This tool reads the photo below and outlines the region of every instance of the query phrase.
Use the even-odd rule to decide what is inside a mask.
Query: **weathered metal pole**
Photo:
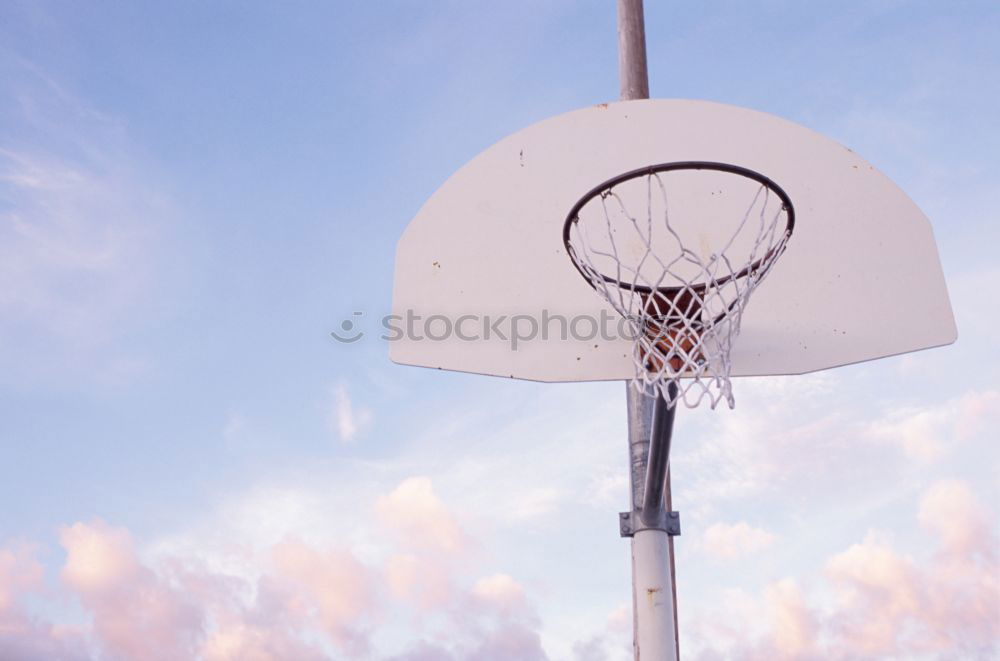
[[[633,629],[634,659],[674,661],[679,658],[679,642],[677,636],[676,601],[672,537],[667,531],[676,521],[671,520],[669,468],[661,491],[663,499],[657,507],[644,507],[655,400],[643,394],[627,383],[627,402],[628,406],[631,512],[623,515],[628,517],[628,523],[623,522],[622,533],[632,537]],[[651,509],[659,514],[655,523],[649,524]]]
[[[646,528],[632,533],[633,616],[634,652],[636,661],[676,661],[679,656],[676,614],[676,597],[672,539],[664,529]],[[642,0],[617,0],[617,14],[619,57],[620,95],[622,100],[647,99],[649,95],[643,4]],[[653,416],[654,401],[627,384],[631,502],[631,513],[642,512]],[[667,513],[671,510],[669,467],[662,491],[664,500],[661,505]]]
[[[655,399],[650,430],[650,439],[641,512],[642,523],[652,525],[657,522],[666,508],[664,494],[667,487],[666,480],[669,467],[669,458],[674,416],[676,409],[661,396]],[[669,388],[672,400],[677,397],[677,385],[670,382]]]
[[[647,67],[643,4],[642,0],[617,0],[617,16],[619,51],[620,96],[622,100],[649,99],[648,71]]]

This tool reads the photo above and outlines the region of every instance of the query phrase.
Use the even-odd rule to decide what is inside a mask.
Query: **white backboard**
[[[547,119],[498,142],[461,168],[423,206],[405,230],[397,249],[393,310],[399,332],[390,345],[390,356],[396,363],[542,381],[628,380],[634,373],[630,340],[617,336],[617,315],[576,271],[561,241],[564,219],[577,200],[593,187],[619,174],[645,166],[676,161],[714,161],[748,168],[769,177],[788,193],[796,210],[796,226],[786,251],[749,301],[732,355],[734,376],[803,373],[948,344],[956,340],[956,329],[930,223],[917,206],[896,185],[851,150],[804,127],[767,114],[718,103],[684,100],[641,100],[595,106]],[[684,214],[674,214],[672,222],[684,223]]]

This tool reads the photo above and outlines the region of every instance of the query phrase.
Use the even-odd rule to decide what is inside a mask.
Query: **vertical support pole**
[[[677,638],[676,601],[673,554],[673,539],[665,531],[657,529],[644,529],[633,533],[631,544],[633,603],[633,646],[636,660],[676,661],[679,657],[679,642]],[[643,510],[647,469],[655,403],[656,399],[644,395],[626,381],[628,417],[631,510],[634,514]],[[668,468],[663,494],[666,511],[671,511],[670,484]]]
[[[649,99],[649,91],[644,22],[643,0],[617,0],[617,12],[619,55],[620,100]]]
[[[661,530],[641,530],[632,537],[633,621],[635,659],[676,661],[679,657],[679,644],[677,636],[676,595],[673,546],[673,539]],[[649,99],[649,89],[645,37],[643,0],[617,0],[617,21],[619,53],[620,96],[622,100]],[[653,412],[653,401],[626,383],[629,430],[631,512],[642,510]],[[664,490],[665,508],[671,511],[670,473],[668,468]]]
[[[671,587],[673,583],[670,571],[670,551],[667,534],[661,530],[648,529],[635,532],[632,542],[634,627],[635,631],[634,653],[636,661],[642,660],[677,661],[677,641],[675,637],[673,600]]]

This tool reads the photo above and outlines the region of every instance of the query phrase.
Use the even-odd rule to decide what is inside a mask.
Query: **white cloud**
[[[0,140],[0,195],[4,202],[0,211],[0,358],[8,367],[0,378],[37,380],[59,374],[64,385],[67,370],[85,379],[113,385],[128,382],[148,369],[148,357],[131,355],[114,342],[164,310],[165,287],[158,275],[170,246],[167,221],[177,214],[127,140],[124,125],[92,110],[33,66],[23,62],[5,70],[4,91],[19,99],[21,113],[8,116],[8,129]]]
[[[841,419],[830,415],[830,402],[840,395],[838,389],[841,377],[834,373],[819,373],[799,376],[741,379],[736,384],[738,404],[735,410],[693,410],[678,418],[678,432],[672,451],[671,468],[676,484],[685,490],[681,495],[689,516],[703,518],[714,513],[719,505],[801,486],[812,489],[819,484],[815,471],[817,457],[823,457],[828,466],[827,474],[836,474],[830,467],[847,463],[847,449],[853,441]],[[813,478],[802,485],[804,474]]]
[[[632,610],[630,604],[623,604],[608,614],[604,628],[598,628],[597,632],[574,643],[571,649],[573,661],[631,661],[634,657],[634,653],[632,637]]]
[[[881,418],[868,424],[865,431],[870,438],[899,446],[908,457],[926,463],[942,458],[957,442],[970,438],[984,430],[986,425],[1000,420],[1000,392],[990,391],[971,391],[937,406],[908,407],[891,410]]]
[[[702,535],[701,548],[707,553],[718,558],[727,559],[732,559],[745,555],[754,553],[769,547],[773,542],[776,536],[762,529],[753,527],[743,521],[733,524],[717,523],[708,527]]]
[[[510,496],[509,515],[512,520],[526,520],[547,515],[555,511],[567,495],[558,488],[550,487],[535,487],[526,489]]]
[[[591,479],[590,486],[584,496],[588,502],[598,506],[619,506],[628,503],[629,495],[629,478],[626,471],[609,472]]]
[[[253,585],[261,560],[251,550],[271,547],[289,534],[300,535],[315,549],[341,544],[380,576],[377,584],[394,599],[391,610],[432,630],[453,607],[475,597],[471,586],[486,572],[506,573],[525,590],[528,602],[563,586],[564,577],[552,574],[551,560],[533,550],[553,533],[536,518],[547,511],[575,517],[571,527],[581,539],[614,545],[606,525],[626,503],[625,481],[619,481],[622,502],[591,502],[594,488],[612,475],[611,465],[624,465],[623,400],[618,389],[600,385],[544,389],[521,383],[527,394],[486,399],[501,404],[479,411],[456,402],[454,418],[431,419],[424,434],[403,440],[392,463],[341,461],[333,471],[304,472],[301,482],[258,488],[235,498],[197,533],[228,538],[227,562],[212,566]],[[841,479],[844,474],[832,450],[846,443],[884,448],[888,455],[900,454],[884,443],[867,444],[856,434],[864,422],[831,439],[824,434],[838,425],[810,424],[807,418],[830,403],[798,388],[797,379],[789,379],[774,392],[746,392],[745,400],[781,396],[785,403],[751,408],[775,419],[758,419],[741,438],[736,423],[715,450],[737,446],[746,458],[757,461],[760,478],[743,495],[764,496],[810,481]],[[808,581],[795,577],[795,585],[806,607],[795,611],[793,593],[781,588],[746,596],[751,612],[770,613],[754,638],[771,650],[810,645],[809,617],[817,617],[817,647],[829,637],[828,614],[816,603]],[[555,609],[545,613],[544,650],[558,659],[571,659],[576,642],[580,654],[607,653],[611,659],[630,635],[628,629],[616,637],[580,641],[577,617],[567,624]],[[404,626],[410,637],[400,649],[411,655],[398,658],[464,659],[475,647],[444,637],[427,637],[422,648]],[[703,439],[712,444],[715,418],[690,416],[680,420],[681,429],[697,432],[679,436],[676,447],[696,453]],[[743,533],[746,549],[764,543],[770,531],[733,523],[724,531],[737,538]],[[697,475],[706,489],[729,478],[707,460]],[[542,625],[518,623],[514,637],[532,649]],[[772,433],[783,411],[801,404],[807,411],[788,421],[789,433]],[[196,545],[209,537],[200,537],[189,547],[172,549],[189,557],[209,558],[213,554]],[[536,519],[515,516],[520,502],[548,504],[543,508],[527,508]],[[679,491],[678,509],[686,511],[695,503],[689,492]],[[493,630],[476,626],[462,631],[480,641]],[[398,614],[389,629],[376,629],[398,643]],[[969,398],[970,412],[981,411],[990,397]],[[565,563],[582,570],[590,551]],[[686,533],[701,542],[700,526],[687,525]],[[603,615],[591,620],[590,631],[602,630]],[[730,540],[720,546],[723,556],[740,542]],[[684,562],[678,570],[686,577],[694,569]],[[847,466],[854,470],[855,457],[848,452]],[[627,591],[627,575],[622,573],[621,591]],[[817,448],[831,451],[817,460]],[[682,616],[693,611],[684,601]],[[567,419],[564,410],[581,411]],[[502,425],[483,423],[496,419],[506,421]],[[373,509],[358,503],[380,503]],[[738,462],[724,464],[738,471]]]
[[[346,385],[342,384],[333,389],[333,401],[332,424],[341,442],[347,443],[354,441],[359,432],[370,424],[372,417],[370,410],[362,408],[356,408],[352,402]]]
[[[0,215],[3,240],[0,249],[0,309],[8,315],[46,326],[44,330],[61,334],[102,331],[118,308],[134,298],[148,275],[145,257],[156,212],[128,178],[69,162],[61,156],[0,149],[0,183],[11,203]]]

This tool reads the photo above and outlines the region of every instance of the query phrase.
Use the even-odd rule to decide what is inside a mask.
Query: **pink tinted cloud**
[[[173,659],[193,657],[203,626],[203,613],[168,577],[158,575],[138,562],[130,534],[125,529],[112,527],[99,520],[88,524],[79,522],[60,531],[60,542],[67,552],[67,558],[61,573],[62,582],[77,595],[83,605],[93,616],[95,630],[105,649],[111,656],[132,659]]]
[[[26,611],[22,602],[23,597],[44,591],[44,569],[36,557],[36,548],[32,545],[20,543],[0,548],[0,659],[63,659],[69,661],[88,658],[89,654],[81,633],[71,627],[56,625],[31,616]]]
[[[276,661],[285,659],[318,660],[328,656],[303,638],[316,630],[352,655],[365,652],[368,639],[353,626],[373,604],[368,570],[346,550],[318,550],[291,539],[271,548],[272,565],[253,589],[241,580],[194,568],[184,561],[162,562],[153,567],[140,562],[129,531],[97,521],[64,527],[59,537],[68,554],[60,575],[64,585],[76,595],[93,620],[93,634],[109,657],[142,661],[162,659],[202,658],[208,661]]]
[[[375,508],[378,518],[386,527],[395,532],[403,545],[410,548],[456,553],[465,550],[468,539],[453,515],[435,493],[430,478],[422,476],[407,478],[391,492],[377,499]]]
[[[456,659],[467,660],[498,661],[512,659],[527,661],[542,661],[548,658],[543,649],[539,632],[541,622],[528,600],[523,586],[508,574],[499,573],[482,577],[475,581],[467,593],[455,602],[450,610],[451,628],[457,634],[451,637],[451,648]]]
[[[921,526],[941,540],[941,551],[948,556],[968,556],[978,554],[987,554],[996,548],[996,541],[990,528],[988,514],[967,485],[960,480],[944,480],[933,485],[925,494],[921,501],[918,517]]]
[[[389,659],[393,661],[497,661],[504,660],[539,661],[548,658],[542,646],[539,632],[541,622],[530,603],[524,587],[511,575],[501,572],[481,576],[469,584],[462,576],[473,542],[458,524],[455,516],[436,495],[429,477],[415,477],[405,480],[376,503],[376,513],[385,527],[392,532],[407,551],[390,557],[385,567],[385,576],[390,592],[415,604],[424,615],[434,615],[434,626],[429,619],[424,619],[423,636]]]
[[[919,407],[903,408],[891,411],[882,418],[867,425],[865,432],[869,438],[899,446],[907,456],[922,462],[930,462],[943,456],[957,443],[977,436],[1000,421],[1000,392],[988,390],[984,391],[971,391],[933,407]]]
[[[900,642],[900,622],[918,615],[921,603],[919,571],[912,560],[897,553],[886,540],[875,534],[869,534],[863,541],[832,557],[827,564],[826,571],[840,597],[840,608],[831,621],[837,630],[846,652],[853,651],[868,656],[886,656],[895,652]]]
[[[572,647],[573,661],[606,661],[630,658],[634,655],[632,635],[632,610],[630,604],[622,604],[608,614],[604,628],[574,643]]]
[[[479,578],[463,588],[453,588],[449,601],[436,610],[438,622],[434,627],[425,627],[423,638],[412,643],[401,653],[388,657],[388,661],[505,661],[513,659],[528,661],[540,661],[549,659],[542,646],[539,630],[541,622],[529,601],[522,585],[509,574],[497,573]]]
[[[686,640],[693,643],[696,659],[771,660],[815,660],[872,661],[884,659],[994,659],[1000,652],[1000,568],[995,530],[991,530],[986,510],[965,483],[949,479],[930,486],[921,500],[918,517],[934,550],[921,561],[898,551],[887,536],[874,532],[827,559],[822,574],[835,597],[832,605],[812,602],[793,580],[784,579],[766,586],[760,598],[745,595],[725,612],[695,619]],[[731,620],[740,622],[739,627],[720,624]]]
[[[1000,657],[1000,547],[988,513],[966,484],[957,480],[945,480],[938,483],[928,490],[921,501],[919,519],[922,526],[941,541],[931,571],[927,574],[924,618],[929,624],[933,633],[933,648],[951,649],[967,644],[984,648],[993,640],[993,651]]]
[[[523,587],[512,577],[506,574],[500,573],[481,578],[474,583],[471,591],[473,596],[485,604],[502,612],[508,613],[524,608],[527,602],[526,594]]]
[[[8,613],[15,609],[16,601],[20,594],[40,587],[44,574],[44,569],[35,556],[35,550],[32,546],[25,544],[19,544],[4,548],[0,548],[0,613]]]
[[[411,602],[422,611],[432,611],[446,605],[454,596],[452,567],[441,557],[404,553],[391,556],[386,563],[384,570],[385,581],[391,593],[395,598]]]
[[[342,646],[356,644],[355,635],[346,621],[340,621],[337,641],[326,637],[321,617],[323,604],[316,602],[315,593],[330,589],[330,575],[335,576],[339,568],[332,568],[329,572],[311,565],[311,561],[332,557],[337,562],[337,554],[304,547],[304,561],[297,566],[293,559],[285,567],[291,567],[291,576],[282,574],[273,566],[251,584],[244,580],[207,571],[190,574],[185,578],[185,587],[200,599],[211,621],[200,646],[200,657],[206,661],[281,661],[285,659],[316,661],[329,658],[325,652],[304,638],[325,639]],[[271,548],[271,556],[291,555],[290,548],[301,544],[295,541],[288,541]],[[321,583],[305,591],[299,582],[309,576],[315,577]],[[360,648],[364,648],[365,640],[362,636]]]
[[[288,540],[277,545],[272,551],[273,585],[282,595],[285,611],[297,617],[305,624],[315,623],[340,646],[356,655],[368,651],[367,637],[357,628],[362,620],[376,609],[376,593],[375,574],[346,549],[317,550],[297,540]]]
[[[791,579],[783,579],[765,587],[764,599],[772,626],[771,643],[775,652],[775,658],[786,659],[800,658],[815,646],[818,630],[818,626],[815,615],[809,608],[796,582]]]
[[[164,659],[202,659],[206,661],[316,661],[327,658],[483,661],[547,659],[539,631],[542,624],[523,586],[509,573],[495,572],[469,578],[469,560],[461,555],[471,543],[426,477],[405,480],[378,501],[377,510],[387,528],[390,554],[381,564],[362,561],[347,547],[320,548],[292,538],[265,548],[247,548],[241,557],[266,557],[256,578],[241,578],[208,569],[195,554],[144,559],[129,531],[97,520],[62,527],[58,538],[67,555],[52,589],[46,587],[44,570],[30,547],[0,547],[0,659],[38,660],[103,658],[140,661]],[[411,607],[419,616],[408,640],[393,658],[377,649],[383,612],[390,606],[397,611]],[[81,629],[41,622],[27,615],[20,603],[25,599],[78,603],[86,622]]]
[[[217,613],[215,618],[216,626],[206,637],[200,648],[200,657],[206,661],[282,661],[289,658],[298,661],[321,661],[329,658],[322,651],[302,640],[299,631],[284,618],[266,608],[251,607],[245,610],[237,609],[227,609]]]
[[[1000,422],[1000,392],[993,390],[987,391],[970,391],[958,399],[955,427],[956,435],[962,439],[973,437],[987,429],[995,428],[997,422]]]

